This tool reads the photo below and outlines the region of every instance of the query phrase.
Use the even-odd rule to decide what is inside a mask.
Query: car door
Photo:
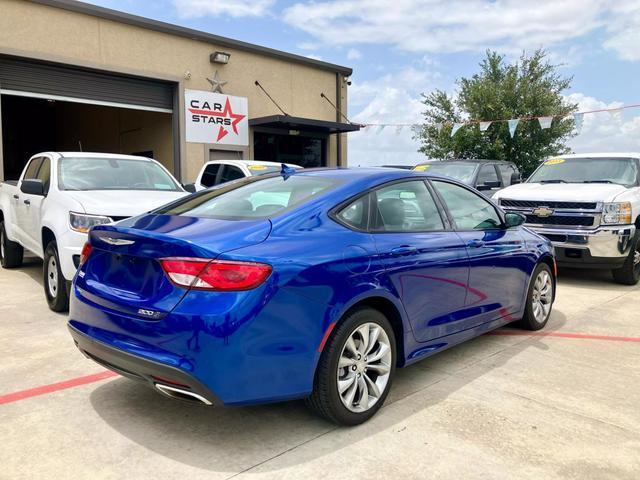
[[[476,182],[476,188],[490,198],[494,193],[502,188],[502,183],[496,168],[495,164],[482,164],[479,170]]]
[[[458,235],[450,229],[426,183],[422,180],[407,180],[380,187],[371,193],[371,213],[370,230],[374,238],[378,254],[377,258],[387,272],[386,280],[390,289],[396,291],[402,302],[413,329],[416,340],[425,341],[452,333],[464,328],[466,320],[464,313],[467,292],[468,270],[468,260],[465,247]]]
[[[36,179],[41,180],[44,188],[44,196],[23,193],[24,199],[23,203],[26,207],[25,224],[24,231],[25,237],[25,245],[31,250],[37,253],[44,247],[41,243],[42,205],[45,200],[50,187],[51,175],[51,159],[47,157],[42,157],[42,161],[39,167]]]
[[[515,313],[520,308],[527,277],[525,266],[528,264],[526,246],[523,236],[518,228],[505,228],[502,217],[494,205],[480,195],[469,189],[443,180],[430,180],[446,207],[451,221],[456,231],[466,246],[469,258],[469,294],[467,298],[467,308],[476,318],[475,324],[479,324]]]
[[[20,233],[20,242],[30,250],[34,247],[28,232],[32,229],[33,220],[31,217],[32,213],[31,202],[33,195],[26,194],[20,190],[16,205],[16,217],[15,222]],[[20,183],[25,180],[30,180],[37,179],[38,172],[43,160],[42,156],[31,159],[25,170]]]

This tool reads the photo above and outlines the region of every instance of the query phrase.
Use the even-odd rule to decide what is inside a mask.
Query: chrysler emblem
[[[550,208],[543,206],[542,206],[532,210],[532,214],[537,216],[540,217],[547,217],[551,216],[554,212],[554,210]]]
[[[131,245],[135,243],[135,241],[131,240],[127,240],[118,238],[110,237],[101,237],[101,240],[108,244],[116,246],[120,246]]]

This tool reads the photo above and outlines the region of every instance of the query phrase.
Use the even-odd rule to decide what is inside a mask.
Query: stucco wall
[[[178,81],[180,85],[181,99],[180,109],[183,113],[182,94],[184,89],[211,90],[206,78],[212,76],[217,69],[222,80],[229,81],[224,88],[226,94],[248,97],[249,113],[251,118],[280,113],[277,109],[253,83],[257,79],[288,114],[295,116],[336,121],[336,111],[319,95],[323,91],[335,104],[336,88],[336,75],[332,72],[296,63],[171,35],[92,16],[44,6],[20,0],[0,0],[0,53],[20,54],[27,57],[46,59],[70,64]],[[183,144],[183,178],[192,179],[204,160],[202,144]],[[208,56],[217,49],[232,54],[228,65],[212,65]],[[333,135],[329,148],[331,165],[336,163],[336,139]],[[342,84],[342,107],[346,111],[346,86]],[[346,135],[343,135],[343,163],[346,163]],[[192,74],[189,80],[184,78],[187,71]]]

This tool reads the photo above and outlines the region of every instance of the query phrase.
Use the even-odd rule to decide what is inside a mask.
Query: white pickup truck
[[[188,186],[190,190],[199,191],[231,181],[242,178],[280,172],[283,164],[274,162],[250,160],[214,160],[206,163],[200,171],[192,187]],[[293,164],[285,164],[292,168],[300,169],[303,167]]]
[[[139,215],[188,194],[177,180],[159,163],[152,159],[134,156],[79,152],[46,152],[35,155],[30,159],[17,182],[0,183],[0,260],[3,268],[19,267],[22,263],[25,248],[44,260],[43,274],[45,295],[50,308],[55,311],[65,311],[68,307],[68,288],[78,266],[82,249],[90,227]]]
[[[565,155],[545,160],[525,182],[499,191],[494,197],[504,210],[524,214],[527,219],[525,224],[538,233],[548,238],[554,245],[558,264],[563,266],[610,269],[616,282],[631,285],[637,284],[640,277],[640,153],[598,153]]]

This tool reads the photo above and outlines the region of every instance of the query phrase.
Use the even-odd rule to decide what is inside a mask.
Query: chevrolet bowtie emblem
[[[551,216],[554,212],[554,210],[550,208],[544,206],[540,207],[539,207],[532,210],[532,214],[537,216],[540,217],[547,217]]]
[[[101,240],[108,244],[116,246],[120,246],[131,245],[135,243],[135,241],[131,240],[127,240],[118,238],[110,237],[101,237]]]

